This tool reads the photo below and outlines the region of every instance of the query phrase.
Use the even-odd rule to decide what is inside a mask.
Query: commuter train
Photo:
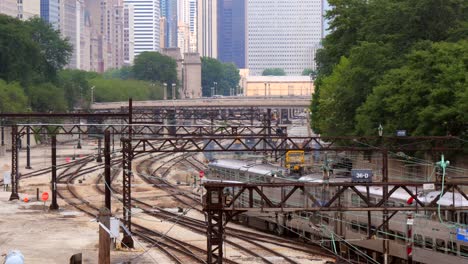
[[[444,222],[439,222],[439,214],[435,212],[423,212],[413,213],[412,236],[408,237],[407,226],[408,212],[399,212],[394,215],[389,222],[389,231],[385,234],[379,230],[372,239],[368,239],[368,219],[367,212],[325,212],[263,213],[246,213],[239,216],[238,220],[242,223],[279,234],[290,233],[296,233],[310,241],[318,242],[327,247],[337,251],[343,256],[355,259],[359,254],[362,261],[367,262],[363,256],[374,259],[374,263],[383,263],[383,241],[386,234],[389,241],[389,263],[407,263],[409,240],[413,243],[411,254],[413,263],[436,263],[441,264],[468,263],[468,242],[457,236],[458,231],[464,232],[468,223],[468,211],[460,211],[456,212],[444,210],[444,206],[450,206],[455,201],[455,206],[468,206],[468,201],[457,193],[453,197],[451,192],[446,192],[438,202],[441,206],[440,216]],[[209,163],[209,171],[206,180],[227,180],[237,182],[259,183],[300,181],[322,183],[323,179],[322,174],[301,176],[298,180],[288,177],[287,170],[282,167],[269,164],[261,164],[238,160],[229,160],[214,160]],[[309,187],[308,191],[320,200],[325,201],[336,192],[332,187]],[[341,204],[355,207],[366,206],[355,192],[344,192]],[[410,197],[408,193],[400,189],[392,193],[389,201],[390,205],[404,206]],[[370,230],[374,230],[382,224],[382,212],[371,212]],[[429,202],[439,195],[441,191],[429,191],[418,195],[419,200]],[[369,192],[373,205],[382,195],[382,187],[372,187]],[[351,181],[350,175],[345,174],[329,179],[329,182],[341,182]],[[303,192],[296,192],[289,201],[301,203],[305,200]],[[282,193],[268,193],[267,196],[274,201],[280,201]],[[355,187],[365,195],[367,189],[363,186]],[[234,190],[225,190],[228,194]]]

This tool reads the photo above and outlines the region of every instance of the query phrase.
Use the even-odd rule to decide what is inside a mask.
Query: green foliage
[[[323,40],[323,49],[319,50],[316,55],[318,74],[315,84],[315,92],[311,106],[312,116],[312,125],[315,131],[324,135],[368,134],[375,135],[379,123],[387,124],[386,131],[397,129],[405,129],[411,134],[423,135],[427,134],[436,135],[449,133],[456,134],[463,133],[459,123],[467,122],[466,115],[461,115],[457,109],[467,109],[462,99],[466,93],[466,86],[462,89],[458,88],[459,83],[466,85],[466,80],[458,78],[456,82],[445,81],[451,76],[466,75],[467,68],[450,66],[428,55],[429,50],[438,51],[440,57],[453,62],[456,52],[448,47],[456,41],[466,38],[468,30],[468,2],[460,0],[329,0],[332,10],[325,15],[330,19],[330,34]],[[439,98],[453,95],[454,102],[462,101],[457,108],[433,102],[428,97]],[[451,75],[436,72],[428,67],[438,65],[443,68],[450,68]],[[460,42],[457,47],[464,46],[467,42]],[[436,78],[438,74],[446,77]],[[458,66],[463,63],[457,60]],[[439,107],[443,108],[436,114]]]
[[[163,55],[158,52],[143,52],[136,57],[134,62],[133,71],[135,78],[141,80],[145,80],[154,82],[167,83],[177,83],[177,64],[175,60],[170,57]]]
[[[24,84],[32,81],[34,75],[37,75],[36,71],[40,66],[41,55],[40,54],[41,51],[39,46],[33,41],[29,35],[29,30],[24,22],[8,16],[0,14],[0,78],[8,82],[19,81]]]
[[[23,111],[26,107],[27,103],[27,99],[21,86],[17,83],[11,83],[7,84],[4,80],[0,80],[0,113],[11,112],[19,112]]]
[[[464,126],[468,118],[468,77],[467,73],[468,67],[468,41],[460,41],[456,43],[439,42],[422,49],[415,49],[407,57],[407,62],[404,66],[387,72],[382,81],[359,109],[356,117],[358,133],[373,134],[380,122],[385,129],[392,132],[398,129],[407,129],[413,135],[444,135],[448,134],[459,135],[465,133]]]
[[[72,109],[75,107],[79,107],[85,109],[89,108],[90,98],[90,86],[89,79],[97,76],[97,73],[92,73],[84,71],[78,70],[71,70],[67,69],[62,71],[58,74],[58,80],[59,86],[63,89],[68,109]]]
[[[135,100],[153,100],[162,99],[163,95],[163,86],[159,83],[151,83],[146,81],[134,80],[107,79],[100,76],[89,80],[91,86],[95,86],[94,97],[96,102],[102,102],[125,101],[129,98],[133,98]]]
[[[307,68],[303,70],[302,75],[303,76],[310,76],[311,74],[315,77],[317,74],[315,70],[314,72],[314,70],[310,68]]]
[[[215,94],[220,95],[230,95],[230,89],[235,88],[238,86],[240,79],[239,69],[232,63],[222,63],[218,60],[208,57],[201,57],[202,67],[202,92],[203,96],[211,96],[211,87],[216,87]]]
[[[285,76],[286,74],[284,70],[285,69],[277,68],[267,68],[269,69],[265,69],[262,73],[263,76]]]
[[[118,69],[111,69],[105,72],[103,76],[107,79],[120,79],[124,80],[133,79],[134,77],[133,68],[130,66],[123,66],[122,68]]]
[[[65,100],[65,96],[64,91],[60,88],[51,83],[44,83],[34,86],[30,87],[30,103],[33,110],[40,112],[64,112],[67,108],[67,103]]]

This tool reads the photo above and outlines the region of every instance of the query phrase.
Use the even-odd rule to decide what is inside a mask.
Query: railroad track
[[[175,263],[187,263],[188,260],[191,263],[205,263],[204,258],[206,251],[202,249],[194,247],[187,243],[171,238],[165,237],[164,234],[158,232],[136,224],[132,224],[135,228],[134,234],[154,247],[158,248],[162,252]],[[74,188],[74,183],[81,175],[80,171],[87,165],[85,163],[75,166],[71,166],[62,172],[59,176],[61,183],[66,183],[66,189],[62,189],[58,193],[61,199],[65,200],[69,204],[73,206],[80,211],[92,217],[96,217],[99,210],[97,206],[93,205],[81,196],[79,194]],[[120,172],[116,170],[114,173],[114,177]],[[158,239],[163,236],[164,240]],[[68,194],[64,195],[63,191],[64,191]],[[197,250],[198,254],[193,253]]]
[[[226,228],[226,234],[238,240],[226,239],[225,242],[260,259],[267,264],[272,262],[263,256],[266,254],[282,258],[289,263],[298,263],[298,262],[283,254],[277,252],[266,246],[260,243],[267,243],[303,252],[309,254],[331,257],[319,250],[309,249],[305,248],[296,241],[284,239],[278,239],[278,237],[274,237],[232,228]],[[159,169],[165,168],[165,171],[161,173],[162,177],[143,177],[143,180],[164,191],[167,192],[179,201],[196,210],[203,213],[200,209],[196,208],[190,203],[183,201],[180,196],[186,197],[192,199],[191,195],[188,195],[164,179],[170,169],[181,161],[185,161],[189,158],[193,158],[193,154],[189,155],[183,155],[172,159],[171,164],[159,165],[150,175],[155,175]],[[139,208],[145,211],[145,212],[158,218],[162,218],[166,220],[170,220],[179,217],[177,224],[185,227],[197,233],[206,234],[206,222],[185,216],[182,216],[151,205],[137,199],[132,200],[137,203]],[[148,170],[155,161],[147,160],[137,165],[137,169],[138,175],[144,174],[149,172]],[[196,168],[199,169],[205,168],[200,166],[205,164],[195,159],[195,162],[188,161],[194,167],[196,162],[199,163]],[[248,246],[241,246],[239,242],[248,244]],[[164,189],[159,183],[164,182]],[[200,201],[196,200],[197,205],[200,205]],[[159,212],[153,212],[155,207]],[[297,245],[287,245],[292,242]],[[257,249],[251,250],[252,245]]]

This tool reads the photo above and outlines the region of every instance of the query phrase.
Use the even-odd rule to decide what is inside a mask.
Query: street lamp
[[[172,99],[175,100],[176,98],[176,88],[175,90],[176,84],[174,83],[172,83]]]
[[[93,86],[89,89],[91,89],[91,106],[94,102],[94,92],[95,86]]]

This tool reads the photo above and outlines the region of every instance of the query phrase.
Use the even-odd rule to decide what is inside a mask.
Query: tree
[[[262,73],[263,76],[285,76],[286,74],[284,70],[285,69],[277,68],[266,68]]]
[[[223,83],[225,83],[225,86],[222,93],[224,95],[231,95],[230,93],[231,89],[235,89],[239,84],[240,78],[239,70],[235,64],[233,63],[224,63],[223,66]]]
[[[357,118],[358,109],[366,102],[368,110],[372,103],[370,99],[371,94],[375,93],[376,89],[388,81],[382,77],[392,73],[395,78],[402,75],[408,74],[404,68],[408,62],[406,55],[425,46],[430,47],[432,42],[457,41],[466,38],[468,19],[468,2],[456,0],[410,0],[406,1],[394,0],[329,0],[332,10],[327,12],[326,17],[331,20],[330,25],[330,33],[323,41],[323,48],[316,53],[317,76],[311,109],[312,113],[312,125],[315,131],[324,134],[351,133],[374,134],[376,119],[372,119],[372,124],[366,124],[365,117],[361,116],[358,127],[354,122]],[[344,118],[342,123],[328,123],[337,121],[329,117]],[[374,106],[378,106],[379,102],[374,100]],[[325,115],[328,108],[330,116]],[[340,86],[332,88],[332,84]],[[366,113],[372,116],[370,110]],[[379,91],[381,96],[384,91]]]
[[[67,69],[62,71],[58,75],[58,83],[60,88],[64,91],[65,99],[67,102],[68,109],[71,110],[76,107],[88,108],[90,103],[90,93],[91,95],[89,79],[97,77],[97,73],[92,73],[84,71],[78,70],[71,70]]]
[[[29,30],[29,34],[31,38],[37,45],[40,51],[40,63],[37,69],[40,79],[36,81],[47,82],[55,81],[57,72],[62,69],[68,62],[73,50],[72,46],[67,39],[62,38],[59,31],[54,29],[51,24],[38,17],[34,17],[26,21],[25,24]]]
[[[0,78],[8,82],[19,81],[21,84],[30,83],[36,74],[36,69],[40,67],[40,50],[37,44],[33,42],[28,33],[28,29],[23,21],[4,15],[0,15]]]
[[[354,133],[355,129],[355,124],[354,119],[356,111],[365,101],[368,95],[372,92],[372,88],[377,84],[381,76],[387,69],[392,68],[391,48],[381,43],[380,44],[363,42],[351,50],[349,58],[343,57],[330,76],[325,77],[321,80],[320,93],[318,100],[318,108],[314,109],[314,122],[321,134],[330,135],[349,135]]]
[[[211,88],[216,86],[221,83],[221,81],[223,78],[223,66],[221,62],[213,58],[207,57],[201,57],[202,69],[202,96],[212,96]],[[219,93],[215,90],[215,94]]]
[[[240,78],[239,70],[234,63],[222,63],[218,60],[213,58],[207,57],[201,57],[202,67],[202,92],[203,96],[211,96],[212,92],[211,88],[215,88],[217,90],[213,92],[218,95],[230,95],[231,89],[235,89],[239,84]]]
[[[358,132],[364,134],[373,134],[376,130],[377,126],[381,123],[386,131],[392,133],[398,129],[406,129],[410,135],[462,135],[466,133],[465,126],[468,119],[468,85],[466,71],[468,67],[468,41],[460,41],[456,43],[441,42],[432,44],[420,49],[414,49],[407,57],[407,63],[402,67],[389,71],[384,77],[382,82],[378,85],[367,99],[364,105],[359,108],[356,118]]]
[[[139,80],[144,80],[154,82],[167,83],[169,84],[178,82],[177,77],[177,64],[175,60],[158,52],[143,52],[136,57],[134,62],[133,71],[135,78]]]
[[[17,83],[8,83],[8,84],[4,81],[0,79],[0,113],[13,112],[23,112],[26,108],[27,102],[27,98],[21,86]]]
[[[303,70],[302,75],[303,76],[310,76],[312,74],[314,76],[318,75],[317,74],[316,71],[310,68],[307,68]]]
[[[110,79],[112,78],[114,79],[119,78],[124,80],[133,79],[134,77],[134,75],[133,70],[131,66],[124,66],[119,69],[111,69],[105,72],[103,76],[106,78]]]
[[[136,80],[107,79],[106,79],[101,76],[97,77],[89,80],[90,85],[95,86],[94,97],[96,102],[105,102],[124,101],[129,99],[127,98],[132,98],[136,100],[155,100],[162,99],[163,95],[163,86],[158,82],[154,83],[146,81]]]
[[[51,83],[44,83],[30,87],[30,102],[31,106],[34,111],[43,112],[64,112],[67,108],[67,103],[65,99],[65,95],[64,91],[60,88]]]

